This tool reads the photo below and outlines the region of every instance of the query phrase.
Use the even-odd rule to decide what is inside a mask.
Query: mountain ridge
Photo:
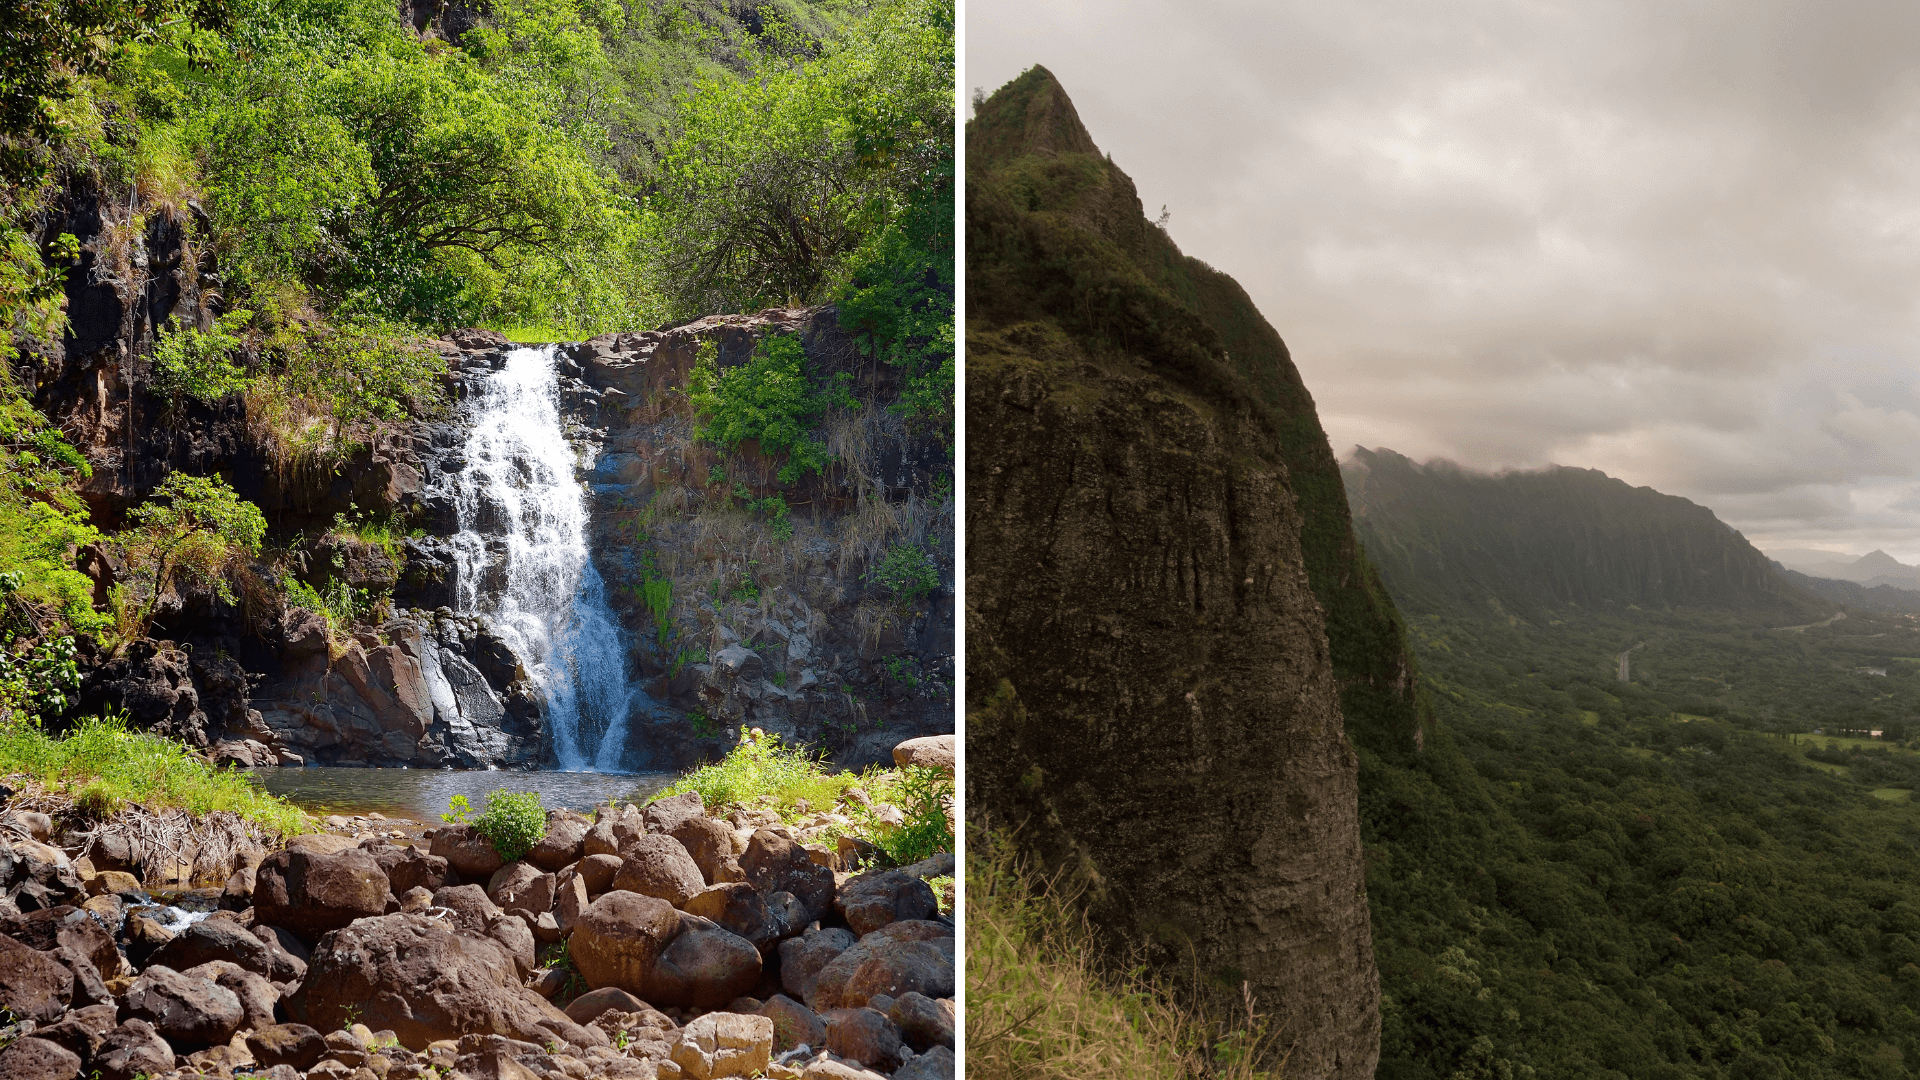
[[[1358,448],[1342,463],[1359,533],[1398,596],[1416,597],[1423,608],[1492,609],[1535,622],[1549,622],[1569,607],[1704,608],[1795,620],[1830,613],[1834,603],[1801,590],[1773,571],[1771,561],[1705,506],[1646,487],[1635,487],[1596,470],[1564,466],[1483,474],[1442,460],[1420,464],[1390,450]]]

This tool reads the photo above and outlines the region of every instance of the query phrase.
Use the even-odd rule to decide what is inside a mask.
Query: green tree
[[[258,553],[267,527],[258,507],[241,499],[222,478],[192,476],[177,472],[169,475],[148,500],[130,512],[136,527],[116,536],[131,565],[139,569],[136,625],[145,630],[160,599],[177,584],[210,589],[224,602],[235,602],[227,572],[239,556]]]

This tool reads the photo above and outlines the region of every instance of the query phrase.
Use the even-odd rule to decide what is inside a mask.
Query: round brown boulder
[[[465,879],[487,878],[505,863],[490,841],[483,836],[471,825],[450,825],[436,831],[431,842],[430,854],[441,857]]]
[[[818,972],[805,999],[807,1005],[820,1012],[837,1007],[852,1008],[864,1006],[873,995],[885,995],[896,999],[912,991],[931,998],[953,997],[955,985],[953,930],[938,923],[919,921],[897,922],[869,935],[828,962]]]
[[[834,873],[828,867],[816,864],[804,848],[770,829],[762,828],[753,833],[746,852],[738,859],[748,882],[765,895],[783,891],[793,894],[808,911],[808,923],[826,914],[831,908],[834,896]]]
[[[551,811],[546,833],[538,844],[527,854],[527,859],[543,871],[554,872],[582,858],[585,838],[591,824],[585,817],[568,810]]]
[[[314,943],[326,932],[346,926],[356,919],[383,914],[390,889],[388,880],[371,854],[357,848],[329,854],[314,854],[290,850],[278,851],[262,862],[256,876],[254,904],[257,922],[286,929],[304,942]]]
[[[491,900],[503,909],[524,908],[537,912],[551,910],[554,891],[554,878],[526,861],[516,861],[505,865],[491,876],[486,890]]]
[[[658,799],[648,805],[643,814],[646,831],[650,833],[670,834],[683,822],[691,818],[704,815],[703,799],[697,791],[688,791],[679,795]]]
[[[668,835],[650,834],[637,838],[621,851],[622,866],[613,881],[612,888],[662,898],[678,909],[706,888],[706,883],[698,866],[679,841]]]
[[[223,918],[202,920],[187,927],[153,953],[150,962],[182,971],[213,961],[225,961],[270,978],[287,979],[287,974],[275,974],[274,953],[267,944],[233,920]]]
[[[132,1080],[139,1076],[155,1075],[173,1069],[175,1061],[173,1050],[147,1021],[135,1018],[125,1021],[106,1034],[91,1063],[92,1070],[97,1070],[103,1080]]]
[[[681,916],[666,900],[633,892],[611,891],[593,902],[577,919],[570,940],[570,952],[577,970],[590,988],[616,986],[646,998],[646,985],[664,948],[678,929]]]
[[[239,1028],[246,1016],[239,996],[202,974],[179,972],[160,964],[150,965],[128,988],[121,1006],[122,1014],[131,1019],[145,1020],[177,1052],[184,1053],[227,1042]]]
[[[937,913],[938,904],[932,889],[925,881],[896,870],[859,875],[845,882],[837,891],[834,904],[855,934],[863,936],[891,923],[904,920],[925,920]]]
[[[74,977],[71,971],[46,954],[27,947],[7,936],[0,934],[0,1007],[10,1011],[14,1019],[30,1019],[42,1024],[50,1024],[59,1018],[71,1001],[74,987]]]
[[[662,952],[640,996],[657,1006],[690,1006],[714,1009],[750,992],[759,981],[762,969],[761,955],[752,943],[699,916],[682,915],[681,930]]]
[[[920,766],[938,768],[951,773],[956,764],[956,739],[954,735],[949,734],[909,739],[895,746],[893,756],[897,767]]]
[[[778,943],[782,926],[769,911],[766,900],[746,882],[728,882],[714,885],[689,900],[683,907],[686,912],[712,920],[726,930],[751,942],[766,957]]]
[[[613,854],[592,854],[585,857],[579,862],[576,872],[583,881],[589,897],[596,898],[613,887],[613,882],[622,866],[620,856]]]
[[[328,936],[313,953],[306,981],[284,1003],[292,1020],[331,1032],[359,1021],[374,1030],[390,1029],[408,1049],[422,1050],[431,1042],[472,1033],[502,1035],[543,1045],[553,1038],[587,1047],[606,1044],[605,1034],[578,1026],[533,990],[524,986],[512,958],[495,942],[454,933],[426,915],[397,914],[363,920]]]
[[[737,880],[742,876],[733,855],[733,829],[721,821],[701,815],[686,818],[668,833],[681,843],[699,868],[707,884],[712,885],[728,880]]]
[[[32,1037],[18,1039],[0,1051],[0,1076],[13,1080],[73,1080],[80,1075],[82,1062],[78,1055],[54,1042]]]

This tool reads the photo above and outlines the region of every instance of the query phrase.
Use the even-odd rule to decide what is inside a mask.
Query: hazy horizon
[[[1097,143],[1135,180],[1150,217],[1165,206],[1181,249],[1235,276],[1287,341],[1340,456],[1357,444],[1484,469],[1560,464],[1590,468],[1707,505],[1761,549],[1883,550],[1905,563],[1920,563],[1920,310],[1906,285],[1920,270],[1920,70],[1905,54],[1920,31],[1920,9],[1886,3],[1817,8],[1783,3],[1491,3],[1460,10],[1404,1],[1335,5],[971,0],[967,13],[965,85],[990,92],[1036,62],[1060,77]]]

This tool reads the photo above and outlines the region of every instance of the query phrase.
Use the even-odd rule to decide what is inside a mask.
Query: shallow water
[[[309,767],[248,770],[270,791],[316,814],[364,814],[374,810],[389,817],[436,823],[454,795],[464,795],[476,812],[483,808],[487,794],[499,788],[538,792],[545,807],[586,810],[614,799],[638,802],[671,784],[677,773],[616,774],[595,772],[392,769]]]

